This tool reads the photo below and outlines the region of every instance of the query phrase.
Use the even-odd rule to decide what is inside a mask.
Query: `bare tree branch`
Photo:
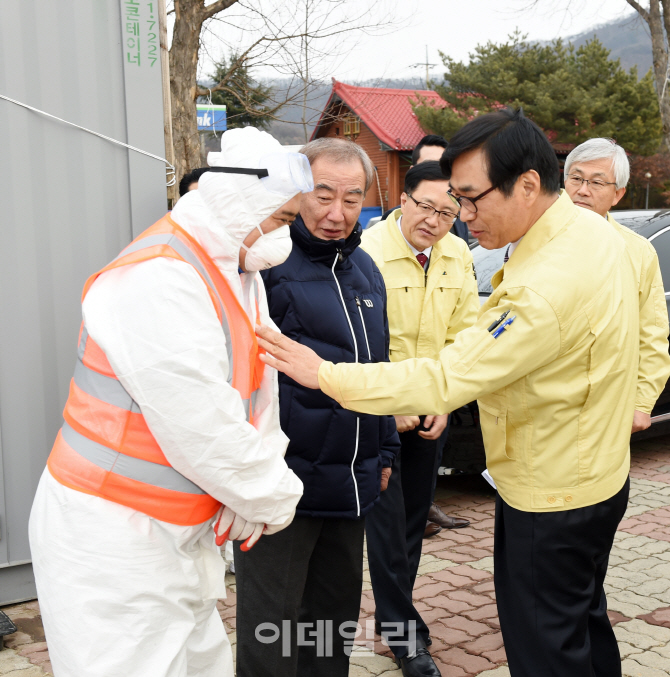
[[[254,117],[264,117],[269,115],[277,119],[274,115],[284,104],[280,103],[270,108],[260,110],[248,106],[248,100],[242,96],[235,89],[223,86],[225,87],[220,87],[218,91],[223,91],[229,94],[238,100],[245,108],[244,114]]]
[[[641,17],[649,24],[650,18],[649,12],[645,9],[635,0],[625,0],[632,8],[636,10]]]
[[[205,8],[203,14],[203,18],[206,20],[222,11],[226,10],[238,0],[218,0]]]
[[[301,103],[303,114],[302,126],[307,136],[307,123],[320,113],[319,106],[314,105],[312,91],[351,42],[347,37],[356,34],[389,32],[395,25],[383,3],[397,0],[294,0],[286,4],[285,0],[217,0],[206,6],[206,0],[168,0],[170,13],[174,16],[170,62],[174,144],[179,175],[200,164],[200,138],[197,131],[195,102],[199,98],[218,91],[240,103],[245,116],[277,119],[278,110],[289,103]],[[289,77],[290,85],[288,89],[273,88],[261,107],[256,103],[247,85],[239,86],[235,79],[240,70],[249,68],[269,70]],[[222,53],[230,56],[223,78],[207,87],[202,81],[203,55],[210,65],[222,62]]]
[[[668,32],[670,29],[670,0],[660,0],[662,8],[663,22],[665,30],[666,42],[667,40],[667,36],[670,35]]]
[[[196,97],[203,96],[218,91],[231,91],[225,86],[234,78],[236,73],[244,66],[249,54],[264,38],[260,38],[241,54],[237,57],[233,63],[229,65],[225,78],[223,79],[213,87],[208,87],[206,91],[200,88],[196,90]]]

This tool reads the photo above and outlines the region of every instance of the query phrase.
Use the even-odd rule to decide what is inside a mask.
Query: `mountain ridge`
[[[565,38],[565,42],[570,42],[577,47],[581,46],[594,37],[597,37],[610,52],[610,58],[619,59],[623,68],[628,70],[632,67],[637,66],[639,78],[643,77],[652,67],[652,57],[651,38],[647,24],[635,11],[623,17],[613,21],[597,25],[578,34]]]
[[[598,25],[580,33],[565,38],[564,42],[569,42],[579,47],[596,36],[610,52],[610,58],[619,59],[623,68],[627,70],[637,66],[638,77],[643,77],[652,66],[651,40],[647,24],[637,13],[633,12],[619,19]],[[297,104],[287,106],[278,113],[278,119],[271,124],[270,131],[282,144],[301,144],[305,138],[302,125],[298,124],[302,119],[302,107]],[[329,97],[332,85],[328,82],[313,83],[310,89],[308,99],[308,135],[310,135]],[[390,87],[405,89],[425,89],[425,83],[419,78],[402,79],[385,78],[348,83],[364,86]],[[286,92],[288,80],[268,80],[264,82],[275,89],[275,98],[279,99]],[[541,41],[542,45],[550,41]]]

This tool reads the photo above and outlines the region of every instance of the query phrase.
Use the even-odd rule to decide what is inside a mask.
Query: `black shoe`
[[[441,673],[434,662],[428,650],[420,647],[412,657],[408,656],[396,659],[396,663],[401,669],[403,677],[441,677]]]
[[[377,635],[382,636],[381,626],[379,621],[375,618],[375,623],[374,630]],[[428,636],[425,642],[425,646],[428,647],[432,645],[432,640],[430,636]]]
[[[428,517],[429,523],[431,522],[437,524],[446,529],[453,529],[464,528],[470,525],[470,521],[466,519],[457,517],[447,516],[434,502],[429,510]]]
[[[427,520],[423,538],[425,539],[429,538],[441,532],[443,527],[438,524]]]

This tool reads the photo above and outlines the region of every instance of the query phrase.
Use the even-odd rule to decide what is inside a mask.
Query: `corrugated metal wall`
[[[86,278],[114,257],[125,244],[166,212],[165,165],[0,99],[0,604],[34,596],[27,528],[32,499],[59,425],[76,354],[76,338],[81,319],[80,296]],[[143,0],[3,0],[0,4],[0,93],[165,158],[160,61],[151,62],[153,33],[158,46],[157,4]]]

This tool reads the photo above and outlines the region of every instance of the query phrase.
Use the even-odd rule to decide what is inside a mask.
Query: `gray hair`
[[[575,162],[587,162],[604,159],[611,159],[617,189],[625,188],[630,178],[630,165],[625,150],[612,139],[608,138],[592,138],[574,148],[566,158],[564,169],[564,177],[569,176],[571,165]]]
[[[349,162],[358,160],[362,164],[365,175],[365,194],[370,188],[374,179],[374,167],[366,151],[360,146],[349,140],[328,137],[324,137],[312,141],[303,146],[299,152],[306,155],[311,165],[320,157],[327,158],[335,162]]]

